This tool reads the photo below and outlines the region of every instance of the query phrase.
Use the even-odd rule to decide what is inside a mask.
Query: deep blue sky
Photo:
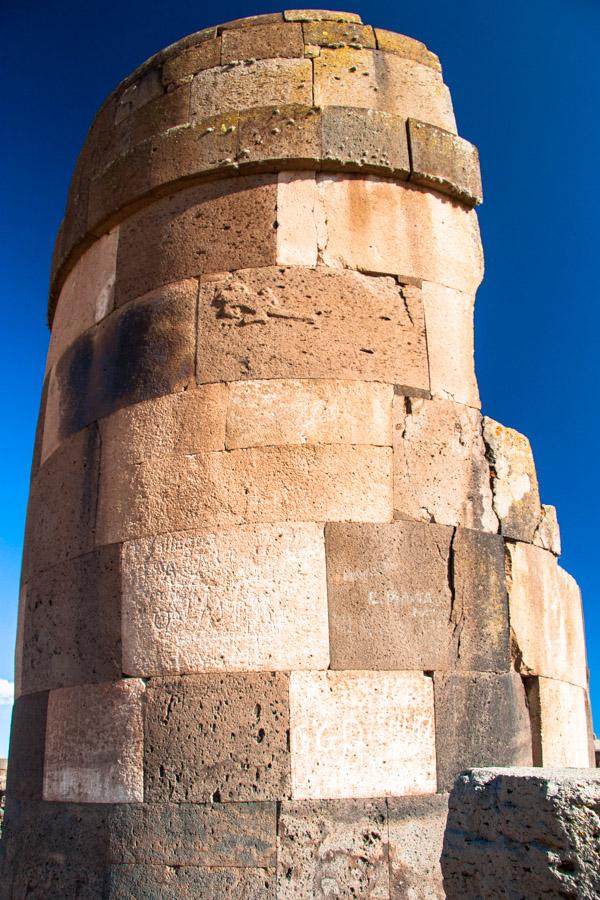
[[[597,724],[600,716],[600,634],[597,463],[600,428],[597,419],[597,335],[600,325],[598,251],[600,132],[600,5],[597,0],[460,0],[421,0],[408,4],[362,3],[339,7],[360,12],[364,21],[420,38],[441,57],[446,81],[452,91],[460,134],[479,146],[483,168],[485,203],[479,212],[486,255],[486,277],[478,295],[476,322],[477,367],[484,412],[528,435],[533,445],[543,501],[557,505],[562,528],[563,564],[582,585]],[[223,2],[216,7],[182,0],[145,0],[54,2],[50,0],[1,0],[3,123],[0,156],[3,237],[0,243],[4,337],[0,359],[4,404],[0,427],[3,479],[0,507],[0,679],[12,680],[20,558],[32,445],[48,335],[45,324],[47,283],[53,240],[62,214],[72,169],[95,111],[117,83],[151,54],[187,34],[217,22],[281,8],[277,3]],[[0,756],[5,755],[10,705],[2,704],[3,688],[0,680]]]

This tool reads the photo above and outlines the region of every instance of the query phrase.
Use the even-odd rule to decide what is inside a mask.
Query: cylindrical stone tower
[[[194,34],[150,59],[109,97],[93,124],[76,169],[53,265],[50,308],[51,338],[31,483],[20,607],[15,701],[3,845],[3,897],[20,898],[386,898],[443,896],[438,866],[447,792],[457,771],[472,765],[540,764],[585,766],[591,763],[586,661],[579,590],[556,562],[559,545],[554,509],[541,504],[528,440],[481,415],[473,364],[473,302],[484,269],[474,206],[482,199],[477,151],[459,136],[438,59],[417,41],[362,24],[357,15],[296,10],[237,21]]]

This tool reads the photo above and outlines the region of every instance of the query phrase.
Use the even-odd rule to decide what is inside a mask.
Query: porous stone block
[[[257,868],[246,868],[196,867],[192,866],[176,867],[149,865],[119,865],[110,867],[107,873],[104,897],[108,900],[167,900],[193,900],[198,897],[232,899],[242,897],[246,900],[275,900],[276,894],[275,872],[269,869]]]
[[[205,119],[201,122],[167,130],[153,137],[149,179],[151,188],[160,188],[168,182],[178,182],[182,179],[199,174],[207,173],[221,176],[237,170],[238,128],[239,117],[237,112]]]
[[[159,66],[153,66],[127,86],[119,96],[115,116],[115,124],[118,124],[149,102],[161,95],[164,90],[161,79],[161,72]]]
[[[533,762],[537,765],[561,767],[596,767],[593,750],[588,731],[588,700],[586,690],[582,687],[548,678],[541,677],[525,679],[532,723],[533,739]]]
[[[147,687],[145,709],[144,799],[148,802],[275,800],[290,795],[290,756],[288,748],[289,714],[289,676],[283,673],[228,673],[150,680]]]
[[[127,146],[122,152],[132,151],[137,145],[172,129],[177,129],[189,122],[189,117],[191,86],[188,82],[172,88],[166,93],[146,105],[127,121],[123,130],[120,142]]]
[[[434,676],[435,698],[437,773],[438,790],[450,790],[458,772],[470,767],[488,765],[492,763],[507,766],[532,764],[532,736],[525,691],[520,677],[513,673],[498,674],[484,673],[446,673],[436,672]]]
[[[229,30],[242,28],[246,28],[263,25],[280,23],[284,18],[284,14],[278,12],[245,17],[240,18],[226,22],[217,26],[217,32],[221,34]]]
[[[345,672],[292,672],[290,676],[290,710],[292,773],[292,798],[311,799],[375,797],[436,792],[433,681],[419,672],[383,672],[379,671]]]
[[[121,226],[117,267],[116,301],[118,305],[140,296],[162,284],[174,282],[204,272],[223,272],[234,269],[275,264],[277,183],[275,175],[262,175],[199,185],[182,190],[173,196],[158,200],[146,209],[131,217]]]
[[[90,180],[87,209],[87,231],[101,235],[108,224],[114,222],[117,213],[136,201],[150,190],[151,141],[144,141],[127,154],[116,158],[103,172]]]
[[[404,120],[400,117],[374,109],[328,106],[322,110],[322,157],[321,168],[339,171],[340,167],[354,171],[369,171],[375,169],[388,168],[395,178],[404,179],[409,177],[410,165]]]
[[[224,112],[266,106],[276,106],[280,104],[296,104],[311,105],[313,101],[312,74],[311,61],[306,59],[277,59],[248,60],[242,63],[204,70],[195,75],[192,83],[191,106],[191,120],[195,121]]]
[[[319,256],[319,247],[326,243],[326,224],[322,214],[322,206],[318,192],[314,174],[310,172],[284,172],[278,174],[278,198],[277,263],[283,266],[309,266],[314,268],[317,264]],[[302,222],[304,227],[298,227],[298,222]]]
[[[422,297],[426,325],[431,393],[433,398],[450,400],[477,408],[481,407],[475,371],[473,314],[474,310],[474,296],[431,282],[422,282]]]
[[[210,38],[173,54],[164,64],[162,70],[162,79],[164,86],[192,79],[194,75],[203,70],[219,66],[221,62],[221,38]]]
[[[391,113],[407,118],[416,118],[455,133],[456,125],[449,92],[439,73],[432,68],[418,64],[410,59],[372,49],[355,49],[351,48],[333,49],[322,48],[320,54],[314,61],[314,76],[315,104],[319,106],[348,106],[372,108]]]
[[[104,873],[102,869],[87,864],[83,861],[68,860],[63,862],[60,857],[46,860],[35,860],[35,849],[30,849],[22,854],[23,860],[17,861],[13,867],[10,890],[5,882],[1,888],[11,891],[2,895],[2,900],[30,900],[45,900],[49,898],[77,897],[83,900],[94,900],[103,896],[104,882]]]
[[[561,539],[556,507],[550,505],[542,504],[540,519],[533,537],[533,543],[551,552],[556,556],[560,556],[561,552]]]
[[[392,461],[390,448],[334,445],[306,445],[302,446],[266,447],[154,459],[135,465],[110,457],[109,447],[102,470],[97,535],[97,543],[113,543],[147,534],[226,525],[294,521],[392,521]]]
[[[234,381],[246,379],[330,378],[385,382],[409,386],[414,391],[429,391],[429,382],[423,311],[418,288],[399,285],[394,278],[376,278],[353,272],[333,271],[323,267],[315,269],[270,267],[239,272],[202,284],[200,296],[198,365],[199,382]]]
[[[306,9],[308,10],[286,10],[283,14],[285,20],[295,22],[315,22],[327,21],[332,22],[355,23],[362,24],[362,19],[358,14],[340,11],[318,10]]]
[[[572,771],[553,769],[474,769],[461,775],[450,794],[448,823],[442,858],[445,891],[449,900],[475,900],[482,897],[596,897],[600,892],[600,857],[597,838],[599,828],[600,782],[598,775],[588,770]]]
[[[419,41],[401,34],[383,29],[374,28],[378,49],[391,53],[395,53],[401,56],[431,67],[438,71],[442,71],[438,56],[427,49],[426,45]]]
[[[497,519],[492,507],[492,496],[489,473],[480,426],[480,415],[477,410],[452,401],[413,399],[396,396],[394,403],[394,510],[397,518],[410,518],[494,532],[498,529]]]
[[[530,444],[525,436],[510,428],[505,427],[488,417],[483,418],[483,434],[487,453],[492,469],[492,482],[495,512],[500,522],[501,533],[507,537],[515,540],[528,542],[532,541],[540,519],[541,510],[536,471]]]
[[[507,547],[507,558],[510,618],[517,667],[523,675],[539,675],[570,682],[587,688],[587,673],[584,626],[580,591],[574,579],[557,565],[556,559],[550,552],[529,544],[508,542]]]
[[[127,679],[116,682],[60,688],[49,693],[44,768],[44,790],[44,800],[105,803],[138,802],[143,801],[143,744],[142,699],[144,684],[140,679]]]
[[[448,797],[444,793],[431,796],[387,798],[389,840],[390,900],[403,900],[408,897],[417,900],[445,900],[440,862],[448,809]]]
[[[298,900],[302,898],[349,897],[389,898],[387,815],[385,800],[283,801],[279,817],[278,840],[277,897],[281,900]]]
[[[304,56],[304,43],[301,24],[279,22],[236,29],[228,29],[223,32],[221,61],[223,65],[236,61],[261,60],[271,58],[295,58]]]
[[[274,163],[280,168],[295,168],[317,164],[321,156],[321,118],[318,111],[310,106],[280,105],[276,107],[269,107],[246,110],[239,114],[238,125],[238,139],[235,156],[239,165],[244,167],[244,171]]]
[[[456,197],[469,206],[480,204],[483,200],[478,150],[474,145],[452,133],[425,122],[418,121],[411,118],[407,122],[411,156],[411,181]]]
[[[54,566],[29,580],[26,586],[20,690],[27,693],[53,688],[118,679],[121,674],[121,584],[119,547],[110,545]]]
[[[12,712],[9,757],[6,780],[6,794],[8,799],[31,801],[40,799],[42,795],[48,699],[48,690],[16,698]]]
[[[303,24],[304,42],[308,45],[337,49],[348,46],[356,49],[375,48],[375,35],[372,27],[350,22],[339,22],[314,21]]]

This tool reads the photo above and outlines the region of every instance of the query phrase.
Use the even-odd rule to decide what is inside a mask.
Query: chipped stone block
[[[556,556],[560,556],[561,552],[561,540],[556,508],[551,505],[541,504],[541,516],[533,537],[533,543],[551,552]]]
[[[163,63],[162,79],[164,86],[190,79],[200,71],[221,65],[221,38],[211,38],[176,53]]]
[[[396,396],[394,403],[394,509],[398,518],[412,518],[493,532],[497,532],[497,520],[493,510],[489,474],[480,427],[480,415],[477,410],[451,401],[412,399]]]
[[[380,110],[329,106],[324,109],[322,115],[322,169],[339,170],[340,166],[350,170],[368,172],[373,169],[388,168],[395,178],[408,179],[410,168],[405,122],[402,118]]]
[[[227,898],[243,898],[247,900],[276,900],[275,871],[261,868],[249,869],[210,867],[171,867],[151,865],[119,865],[110,867],[107,873],[104,897],[108,900],[139,900],[143,897],[152,900],[176,900],[193,900],[198,897]]]
[[[374,28],[378,49],[391,53],[395,53],[401,56],[422,64],[429,66],[437,71],[441,72],[441,67],[439,59],[436,55],[427,49],[426,45],[419,41],[401,34],[382,29]]]
[[[304,56],[304,44],[301,24],[278,22],[269,24],[259,24],[249,27],[223,30],[222,39],[222,54],[221,61],[223,65],[236,61],[259,60],[271,58],[295,58]]]
[[[423,313],[418,288],[400,285],[392,278],[378,278],[320,267],[314,271],[298,267],[282,269],[271,267],[240,272],[202,284],[200,295],[198,365],[199,382],[300,378],[355,379],[407,385],[416,390],[428,390],[429,382]]]
[[[15,700],[12,712],[9,757],[6,779],[6,794],[9,799],[31,801],[40,799],[43,791],[44,753],[46,734],[48,699],[48,690],[19,697]]]
[[[534,764],[550,767],[595,767],[593,747],[589,739],[588,726],[588,701],[586,688],[548,678],[526,678],[527,693],[532,723],[533,738]]]
[[[539,675],[570,682],[586,689],[588,683],[583,616],[580,591],[574,579],[557,565],[555,557],[548,551],[523,543],[507,543],[507,558],[510,618],[517,667],[523,675]]]
[[[143,801],[143,743],[142,698],[145,683],[138,679],[127,679],[116,682],[60,688],[49,693],[44,768],[44,787],[43,796],[45,800],[102,803],[139,802]]]
[[[432,681],[420,672],[330,672],[292,672],[290,676],[290,709],[292,776],[292,798],[309,799],[376,797],[436,792],[433,693]]]
[[[456,197],[470,207],[480,204],[483,200],[478,150],[474,145],[452,133],[425,122],[421,122],[411,118],[407,122],[411,157],[411,181]]]
[[[351,897],[389,898],[387,815],[385,800],[334,800],[330,801],[299,801],[282,803],[279,819],[277,881],[277,897],[281,900],[298,900],[302,898]]]
[[[339,11],[319,10],[309,10],[285,10],[283,16],[286,21],[307,22],[317,22],[324,21],[350,23],[355,23],[362,24],[362,19],[358,14]]]
[[[403,900],[408,897],[418,900],[444,900],[445,894],[443,889],[440,862],[448,809],[448,796],[437,794],[432,796],[387,798],[388,816],[390,871],[390,900]]]
[[[349,22],[311,21],[306,23],[302,26],[304,37],[304,41],[307,45],[332,48],[334,49],[348,46],[356,49],[375,48],[375,35],[372,27]]]
[[[171,129],[153,138],[149,180],[152,188],[156,187],[201,173],[224,174],[237,171],[238,123],[239,117],[236,112],[203,120],[198,123]]]
[[[480,399],[475,371],[473,318],[474,310],[474,296],[432,282],[422,282],[422,296],[426,326],[431,390],[432,398],[449,400],[480,408]]]
[[[469,673],[446,673],[436,672],[434,676],[435,696],[437,775],[438,790],[450,790],[457,774],[466,768],[494,764],[506,766],[532,765],[532,734],[525,692],[520,676],[513,673],[497,674],[473,672]]]
[[[492,481],[494,500],[494,509],[500,521],[501,533],[507,537],[520,541],[531,542],[540,519],[540,501],[536,471],[530,444],[525,436],[510,428],[505,427],[488,417],[483,418],[483,434],[487,453],[492,469]]]
[[[149,680],[147,688],[145,711],[145,801],[150,802],[276,800],[289,795],[290,761],[288,746],[289,714],[288,675],[283,673],[224,673]]]
[[[236,150],[236,160],[245,171],[255,167],[260,168],[275,162],[280,169],[314,165],[320,160],[322,151],[321,128],[321,119],[317,110],[310,106],[280,106],[247,110],[240,113],[238,129],[238,144]]]

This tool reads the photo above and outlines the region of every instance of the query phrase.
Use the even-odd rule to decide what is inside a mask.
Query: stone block
[[[340,49],[323,48],[314,62],[314,78],[315,104],[319,106],[348,106],[372,108],[391,113],[407,118],[414,118],[456,133],[456,125],[449,92],[436,70],[395,54],[369,49],[355,49],[347,47]]]
[[[309,10],[285,10],[283,16],[286,21],[305,22],[315,22],[327,21],[334,22],[355,23],[362,24],[362,19],[358,14],[339,11],[319,10]]]
[[[283,13],[278,12],[239,18],[219,25],[217,28],[218,33],[221,34],[228,30],[251,27],[269,24],[276,24],[281,22],[284,18]]]
[[[505,427],[488,417],[483,418],[483,433],[487,455],[491,465],[494,508],[500,522],[501,533],[507,537],[519,541],[531,542],[540,520],[541,510],[536,470],[529,441],[525,436],[510,428]]]
[[[278,175],[278,199],[277,262],[282,266],[305,266],[316,267],[319,257],[319,248],[326,244],[326,224],[313,172],[285,172]],[[305,227],[298,228],[298,222],[305,223]]]
[[[441,72],[441,66],[438,57],[433,53],[427,49],[426,45],[419,41],[401,34],[382,29],[374,28],[378,49],[391,53],[395,53],[406,58],[430,67]]]
[[[236,149],[236,159],[245,171],[254,167],[260,168],[271,162],[276,162],[279,168],[296,168],[314,166],[318,164],[322,155],[321,119],[319,112],[310,106],[282,105],[275,107],[267,107],[247,110],[240,113],[238,131],[238,145]]]
[[[15,700],[12,712],[9,758],[6,780],[6,794],[8,799],[33,801],[41,798],[43,789],[44,753],[46,733],[48,698],[48,690],[19,697]]]
[[[275,871],[261,868],[249,869],[210,867],[182,867],[119,865],[110,867],[106,876],[106,887],[103,896],[110,900],[190,900],[200,897],[225,899],[242,897],[246,900],[276,900]]]
[[[267,447],[150,460],[137,466],[106,456],[102,471],[97,543],[112,543],[148,534],[227,525],[293,521],[392,521],[392,461],[390,448],[334,445]]]
[[[436,672],[434,676],[438,790],[449,790],[459,772],[471,767],[495,764],[505,766],[532,765],[532,736],[525,691],[520,677],[513,673],[498,674],[484,673],[446,673]]]
[[[277,890],[278,900],[298,900],[302,898],[351,897],[389,898],[387,815],[385,800],[288,801],[282,802],[279,818]]]
[[[238,123],[239,117],[237,112],[207,119],[195,124],[187,124],[183,127],[171,129],[156,136],[152,142],[152,157],[150,165],[150,184],[152,188],[159,188],[164,184],[204,173],[223,174],[237,171]]]
[[[309,45],[336,49],[349,46],[355,49],[375,48],[375,35],[372,27],[349,22],[311,21],[303,25],[304,42]]]
[[[583,616],[580,591],[574,579],[557,565],[555,557],[547,550],[523,543],[507,543],[507,552],[510,619],[517,667],[523,675],[538,675],[570,682],[586,689],[588,683]]]
[[[410,181],[456,197],[468,206],[474,206],[483,202],[483,196],[478,152],[476,147],[455,134],[425,122],[409,119],[407,124],[411,156]]]
[[[193,78],[191,100],[191,116],[193,121],[223,113],[256,107],[298,104],[310,106],[313,101],[312,68],[311,61],[303,59],[280,59],[249,60],[239,63],[201,71]]]
[[[329,667],[328,617],[323,526],[310,523],[288,525],[242,526],[217,532],[189,532],[165,535],[127,543],[123,547],[123,670],[129,675],[144,676],[198,672],[309,669]]]
[[[428,391],[429,383],[423,312],[418,288],[400,285],[392,278],[376,278],[353,272],[333,271],[321,266],[315,270],[294,267],[286,269],[267,268],[242,272],[203,284],[200,291],[198,378],[200,382],[301,378],[352,379],[407,385],[414,391]]]
[[[497,520],[493,510],[489,474],[480,427],[480,415],[477,410],[451,401],[412,399],[396,396],[394,403],[394,508],[396,517],[417,519],[493,532],[497,531]]]
[[[219,66],[221,62],[221,38],[209,38],[183,50],[174,53],[164,64],[162,70],[162,80],[165,85],[191,80],[194,75],[203,70]]]
[[[290,714],[293,799],[335,799],[430,793],[436,790],[433,682],[420,672],[330,672],[292,672],[290,676]]]
[[[542,504],[540,519],[533,537],[533,543],[551,552],[558,557],[561,553],[561,539],[556,507],[550,505]]]
[[[239,61],[260,60],[272,58],[293,58],[304,57],[304,44],[301,24],[278,22],[269,24],[259,24],[249,27],[224,30],[222,37],[222,50],[221,61],[223,65]]]
[[[532,723],[533,741],[533,764],[549,767],[595,767],[593,747],[589,739],[588,726],[588,700],[586,691],[583,687],[547,678],[542,677],[525,679]]]
[[[76,897],[80,900],[95,900],[103,896],[104,880],[104,873],[101,868],[97,868],[82,861],[69,860],[64,862],[58,857],[52,860],[35,860],[35,850],[23,853],[23,861],[18,861],[12,873],[12,885],[9,893],[2,896],[10,900],[47,900],[47,898],[59,898]]]
[[[106,170],[90,181],[87,220],[87,230],[100,236],[105,229],[104,223],[114,221],[115,214],[132,204],[150,190],[151,141],[146,141],[136,146],[129,154],[117,158]]]
[[[322,159],[321,168],[339,171],[340,167],[353,171],[364,171],[388,169],[393,173],[395,178],[407,179],[410,171],[410,166],[405,124],[403,118],[374,109],[329,106],[324,109],[322,115]]]
[[[442,793],[431,796],[391,798],[387,799],[390,867],[390,900],[402,900],[409,897],[415,900],[445,900],[440,863],[448,809],[448,797]]]
[[[431,392],[433,398],[449,400],[479,408],[480,400],[475,371],[474,350],[474,296],[432,282],[422,282],[422,297],[426,324]]]
[[[26,585],[26,592],[20,689],[26,693],[67,686],[115,680],[121,676],[121,585],[119,548],[113,544],[68,561],[58,564],[31,578]]]
[[[288,748],[289,716],[289,677],[283,673],[223,673],[149,680],[146,693],[145,718],[144,799],[148,802],[260,801],[280,799],[290,794],[290,756]]]
[[[52,330],[46,365],[47,373],[73,341],[112,311],[114,304],[114,291],[118,237],[119,231],[118,227],[96,241],[79,259],[67,277],[60,294],[52,324]]]
[[[115,124],[117,125],[148,103],[160,96],[164,90],[161,79],[161,69],[157,66],[148,69],[125,88],[119,95],[115,117]]]
[[[129,138],[131,148],[145,141],[174,128],[177,128],[188,123],[189,117],[191,86],[187,83],[178,86],[149,103],[127,121],[127,134]]]
[[[345,380],[272,380],[236,382],[230,386],[227,412],[226,445],[228,449],[287,444],[332,444],[392,446],[392,410],[393,386],[379,383]]]
[[[138,679],[128,679],[115,682],[55,689],[49,693],[44,770],[44,799],[58,801],[112,803],[143,801],[143,743],[142,698],[145,683]]]
[[[117,268],[116,303],[120,305],[159,286],[206,272],[223,272],[234,269],[276,264],[276,176],[262,175],[198,185],[180,191],[174,196],[159,200],[127,221],[121,227]]]

